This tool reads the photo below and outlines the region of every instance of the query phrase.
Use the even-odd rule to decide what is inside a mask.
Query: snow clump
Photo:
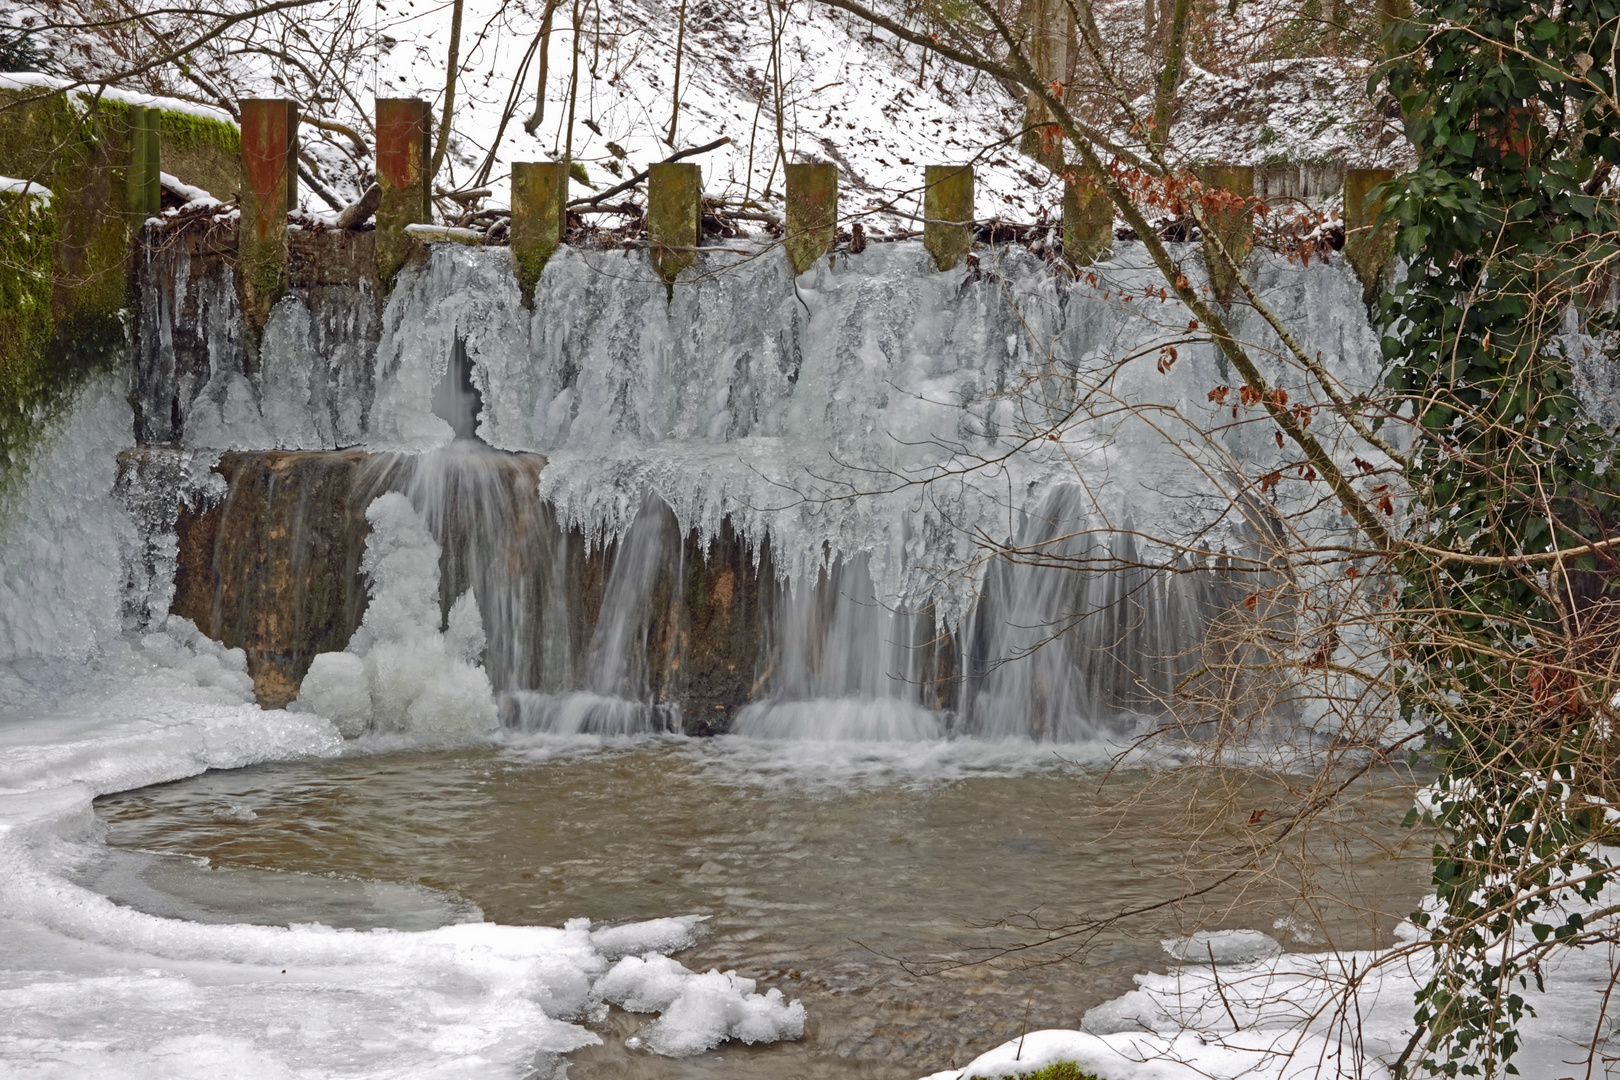
[[[762,995],[756,992],[756,980],[738,976],[734,971],[697,974],[667,956],[649,952],[640,956],[625,956],[597,981],[594,994],[631,1012],[658,1012],[659,1018],[646,1025],[625,1044],[670,1057],[692,1056],[709,1050],[730,1038],[750,1044],[799,1039],[804,1033],[806,1014],[802,1002],[786,1000],[780,990],[774,988]]]

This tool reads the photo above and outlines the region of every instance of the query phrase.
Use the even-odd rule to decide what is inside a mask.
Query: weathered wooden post
[[[1086,265],[1104,258],[1112,246],[1114,206],[1106,192],[1089,174],[1081,173],[1065,183],[1063,209],[1063,242],[1065,254],[1075,264]]]
[[[831,251],[836,239],[838,187],[838,171],[835,163],[791,164],[786,166],[786,224],[784,245],[796,275],[804,273],[822,256]]]
[[[1238,273],[1217,251],[1213,238],[1217,238],[1233,261],[1240,266],[1252,250],[1254,231],[1253,215],[1254,169],[1249,166],[1230,166],[1212,165],[1195,170],[1206,192],[1203,204],[1205,218],[1204,253],[1211,289],[1216,299],[1224,305],[1229,303],[1237,283]]]
[[[126,177],[127,190],[126,201],[127,208],[137,227],[147,218],[161,213],[159,109],[133,105],[128,107],[130,161]]]
[[[534,290],[546,263],[562,242],[565,228],[569,175],[567,161],[551,162],[516,162],[512,163],[510,242],[524,304],[532,306]]]
[[[648,236],[655,268],[666,284],[673,284],[679,273],[695,262],[701,227],[701,169],[697,164],[679,163],[659,163],[649,166],[648,197]]]
[[[952,166],[927,166],[925,170],[924,227],[924,247],[934,258],[938,269],[943,272],[954,268],[971,247],[975,200],[974,195],[974,172],[970,165]]]
[[[1387,168],[1355,169],[1345,168],[1342,199],[1345,234],[1344,254],[1363,285],[1364,297],[1371,298],[1393,254],[1394,246],[1394,229],[1390,226],[1375,228],[1374,223],[1381,208],[1381,202],[1370,197],[1372,188],[1393,178],[1395,172]]]
[[[382,193],[376,217],[376,246],[379,279],[385,289],[391,286],[394,278],[410,254],[412,241],[405,231],[406,225],[431,223],[431,178],[428,174],[430,115],[427,103],[419,98],[399,99],[378,98],[375,105],[377,180]]]
[[[242,161],[242,186],[240,197],[239,259],[245,299],[245,313],[253,329],[262,329],[273,305],[286,290],[288,278],[287,212],[296,206],[297,111],[295,103],[287,99],[244,99],[240,104]]]

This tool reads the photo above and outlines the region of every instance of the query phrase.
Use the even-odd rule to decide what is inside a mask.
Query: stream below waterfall
[[[1095,935],[1071,962],[1036,967],[1013,956],[963,967],[950,964],[1040,936],[1034,925],[1054,926],[1165,898],[1210,879],[1222,856],[1249,833],[1253,809],[1286,805],[1290,792],[1250,777],[1177,768],[1105,773],[1068,761],[1060,748],[1020,742],[830,743],[669,736],[605,741],[509,737],[503,745],[449,750],[394,750],[220,771],[97,799],[109,846],[103,861],[80,869],[80,880],[124,905],[205,922],[303,923],[408,929],[481,918],[506,924],[555,925],[583,915],[603,924],[689,912],[708,916],[705,938],[678,958],[692,970],[731,969],[804,1002],[809,1017],[803,1040],[754,1047],[729,1043],[695,1058],[668,1059],[625,1046],[647,1018],[615,1010],[595,1024],[604,1044],[571,1054],[570,1078],[916,1077],[1033,1029],[1077,1026],[1086,1010],[1132,989],[1131,974],[1170,966],[1159,940],[1213,927],[1261,929],[1295,950],[1388,946],[1397,917],[1415,908],[1428,880],[1428,836],[1398,826],[1411,801],[1414,777],[1388,770],[1363,784],[1331,819],[1314,825],[1303,859],[1257,869],[1241,885]]]

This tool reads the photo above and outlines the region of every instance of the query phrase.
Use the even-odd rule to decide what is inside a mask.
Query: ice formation
[[[365,513],[371,529],[361,569],[370,582],[370,601],[364,619],[345,651],[316,655],[293,709],[328,717],[350,738],[365,732],[404,733],[441,737],[487,733],[497,725],[493,691],[481,663],[486,640],[475,596],[467,591],[452,605],[445,628],[440,630],[439,579],[440,548],[405,495],[386,493],[372,502]]]
[[[207,925],[142,913],[74,883],[77,874],[105,851],[90,800],[101,794],[259,762],[340,752],[344,744],[334,725],[316,714],[261,710],[255,703],[242,652],[207,640],[185,619],[168,618],[139,633],[126,631],[121,614],[128,565],[150,557],[114,488],[116,458],[132,422],[120,379],[95,379],[17,475],[0,528],[0,934],[0,1071],[48,1077],[387,1076],[461,1077],[560,1076],[560,1055],[600,1040],[577,1022],[598,1006],[593,983],[625,955],[653,955],[690,946],[702,920],[693,916],[596,929],[584,918],[555,929],[467,922],[419,931],[339,931],[322,925]],[[481,629],[470,601],[440,630],[436,588],[437,550],[407,501],[397,495],[376,508],[372,569],[380,600],[362,666],[385,646],[399,647],[392,664],[431,664],[454,690],[386,700],[387,715],[436,730],[494,716],[486,681],[471,693]],[[665,1018],[672,1046],[711,1036],[706,1018]],[[738,1021],[738,1037],[759,1037],[760,1028]]]
[[[779,990],[773,988],[763,995],[755,993],[756,981],[713,969],[701,975],[658,953],[624,957],[596,983],[594,994],[631,1012],[661,1014],[633,1037],[634,1043],[666,1056],[681,1057],[702,1053],[731,1038],[748,1044],[800,1038],[804,1032],[805,1008],[797,1001],[787,1001]]]
[[[765,639],[777,651],[736,729],[768,737],[928,739],[947,732],[1077,741],[1129,727],[1188,670],[1205,621],[1231,603],[1221,553],[1246,551],[1271,508],[1256,506],[1249,518],[1210,492],[1209,477],[1284,473],[1268,498],[1286,516],[1314,499],[1263,423],[1233,422],[1208,395],[1233,375],[1134,243],[1079,278],[1063,278],[1018,246],[989,250],[974,267],[939,274],[919,244],[891,242],[793,277],[778,250],[711,251],[671,293],[639,253],[563,248],[548,262],[530,310],[520,302],[508,251],[439,245],[402,273],[382,315],[374,359],[309,369],[307,379],[253,374],[254,409],[242,428],[279,446],[331,445],[328,435],[269,430],[265,418],[307,416],[316,385],[371,450],[402,452],[390,469],[451,560],[465,564],[486,626],[489,674],[513,724],[528,730],[606,734],[666,729],[680,724],[679,703],[649,685],[647,596],[685,572],[687,536],[707,546],[732,528],[781,583]],[[1377,385],[1381,359],[1353,272],[1340,262],[1304,266],[1263,253],[1254,260],[1255,286],[1349,392]],[[546,598],[578,549],[619,545],[597,637],[564,649],[558,636],[574,616]],[[1257,313],[1240,306],[1230,316],[1273,382],[1317,418],[1312,430],[1332,448],[1343,443],[1316,386],[1278,358],[1286,352]],[[189,445],[240,444],[239,434],[211,435],[180,387],[172,398],[158,348],[136,390],[142,416],[182,416]],[[498,451],[536,457],[542,509],[514,507],[472,436]],[[1138,570],[1090,574],[986,557],[985,545],[1009,542],[1061,558],[1140,565]],[[539,573],[499,581],[501,533],[488,522],[519,514]],[[1296,522],[1329,543],[1348,527],[1330,511],[1312,511]],[[960,700],[943,703],[922,686],[944,669],[961,671]],[[323,659],[314,676],[321,692],[353,676],[353,661]],[[209,418],[230,393],[191,391]],[[1163,344],[1178,350],[1173,370],[1158,370]],[[1196,246],[1174,252],[1196,277]],[[1211,553],[1195,559],[1175,553],[1183,541]],[[946,633],[957,655],[937,654]],[[1075,622],[1058,640],[1046,628]]]

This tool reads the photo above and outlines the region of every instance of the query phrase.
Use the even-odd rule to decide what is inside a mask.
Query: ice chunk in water
[[[708,916],[693,915],[655,919],[592,931],[590,937],[592,946],[611,961],[634,954],[677,951],[689,947],[697,940],[701,924],[707,920]]]
[[[800,1038],[803,1034],[806,1012],[801,1002],[786,1000],[780,990],[772,989],[762,995],[755,992],[756,982],[732,972],[696,974],[669,957],[650,952],[641,956],[626,956],[597,981],[595,992],[599,997],[633,1012],[660,1012],[659,1018],[641,1029],[626,1045],[644,1047],[663,1056],[680,1057],[701,1053],[731,1038],[750,1044]]]
[[[1282,946],[1274,939],[1260,931],[1249,929],[1199,931],[1188,937],[1162,940],[1161,944],[1165,952],[1178,961],[1185,963],[1243,964],[1273,957],[1283,952]]]
[[[662,1012],[680,997],[687,981],[694,974],[674,959],[653,953],[642,956],[625,956],[597,982],[596,992],[603,1000],[612,1002],[631,1012]]]

